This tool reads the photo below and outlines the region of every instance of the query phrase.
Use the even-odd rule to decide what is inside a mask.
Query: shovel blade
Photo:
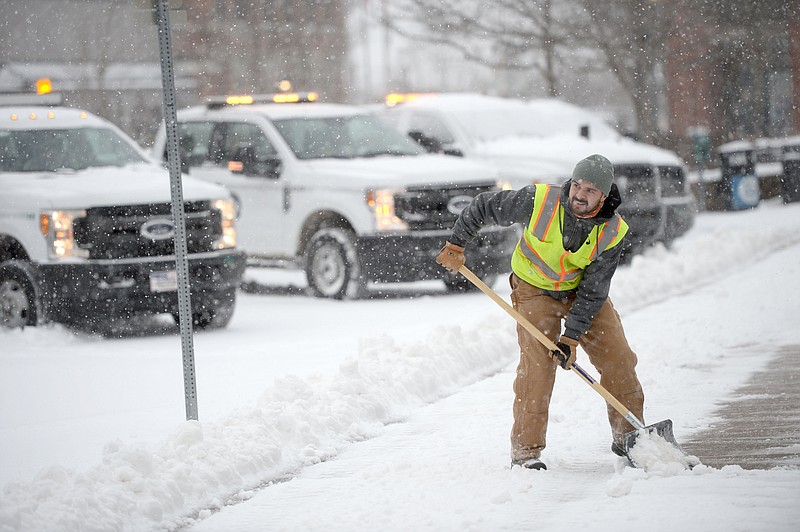
[[[671,420],[667,419],[640,429],[626,433],[624,443],[624,449],[628,459],[634,467],[640,467],[630,453],[635,446],[638,440],[644,436],[650,437],[653,433],[668,443],[681,455],[683,461],[690,469],[699,463],[696,458],[687,454],[675,439],[673,431],[673,424]]]

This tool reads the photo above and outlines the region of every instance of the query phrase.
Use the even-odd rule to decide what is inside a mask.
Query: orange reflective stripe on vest
[[[540,240],[544,240],[548,231],[551,226],[553,221],[559,212],[557,208],[560,200],[560,190],[555,187],[548,187],[548,191],[536,217],[536,222],[530,225],[533,227],[532,233]],[[539,190],[537,186],[537,195]]]
[[[601,230],[599,239],[594,248],[590,257],[591,260],[595,260],[598,254],[598,249],[603,250],[608,249],[614,241],[622,228],[623,220],[621,216],[617,215],[605,224]]]

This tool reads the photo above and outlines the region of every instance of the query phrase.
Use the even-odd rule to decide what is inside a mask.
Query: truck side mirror
[[[191,164],[190,160],[192,151],[195,143],[193,137],[181,135],[179,138],[179,156],[181,165],[181,172],[184,174],[189,174]],[[165,167],[167,166],[168,156],[166,143],[161,156]]]
[[[233,158],[228,162],[228,168],[232,173],[271,178],[275,178],[279,177],[282,163],[279,157],[273,156],[259,160],[256,155],[255,147],[251,146],[240,146],[235,150]]]
[[[421,131],[414,130],[409,132],[408,136],[417,143],[431,153],[443,153],[444,151],[441,142],[433,136],[429,136]]]
[[[179,146],[179,153],[181,165],[181,169],[182,173],[186,174],[190,174],[190,160],[192,148],[182,137]],[[191,143],[193,146],[193,141]]]
[[[420,131],[415,130],[409,132],[408,136],[413,140],[419,144],[429,152],[432,153],[463,157],[463,152],[461,149],[453,147],[444,147],[440,140],[433,136],[430,136]]]

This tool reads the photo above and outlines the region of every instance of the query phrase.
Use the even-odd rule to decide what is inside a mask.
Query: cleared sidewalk
[[[681,444],[687,451],[699,457],[703,464],[717,468],[727,465],[738,465],[745,469],[768,469],[778,467],[800,468],[800,345],[785,346],[770,363],[766,369],[753,375],[748,382],[731,395],[734,399],[724,403],[717,413],[721,420],[706,430],[696,434],[691,440]]]

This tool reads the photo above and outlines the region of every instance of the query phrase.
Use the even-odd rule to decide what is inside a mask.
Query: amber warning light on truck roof
[[[52,81],[48,78],[41,78],[36,80],[36,93],[40,95],[47,94],[51,93],[53,89]]]
[[[385,98],[385,104],[390,107],[392,107],[402,103],[409,102],[418,99],[418,98],[430,95],[429,93],[389,93]]]
[[[318,100],[319,96],[317,92],[289,92],[283,93],[252,95],[230,95],[210,98],[207,103],[208,109],[215,109],[227,106],[244,105],[271,103],[309,103]]]

